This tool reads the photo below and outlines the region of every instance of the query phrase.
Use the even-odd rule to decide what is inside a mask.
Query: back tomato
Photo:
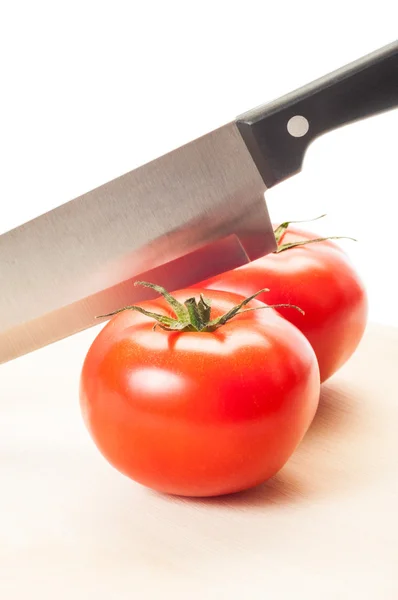
[[[316,412],[320,388],[318,367],[313,350],[302,334],[270,308],[240,314],[213,332],[173,332],[160,329],[153,330],[153,321],[140,313],[127,310],[112,318],[95,339],[85,359],[81,377],[81,406],[86,424],[99,450],[114,467],[134,480],[159,491],[186,496],[210,496],[236,492],[256,485],[271,477],[285,464],[305,434]],[[212,317],[221,316],[243,299],[230,293],[190,289],[177,292],[174,296],[180,301],[203,292],[212,299]],[[150,311],[172,315],[171,309],[163,299],[140,304]],[[248,307],[264,306],[259,302],[252,301]]]
[[[205,288],[236,293],[249,296],[257,290],[267,287],[270,291],[259,295],[258,299],[268,304],[287,303],[299,306],[306,314],[285,308],[276,309],[281,315],[300,330],[310,342],[315,352],[319,364],[321,381],[325,381],[347,361],[356,349],[363,335],[366,326],[368,309],[367,295],[363,283],[343,250],[331,241],[327,240],[296,247],[266,256],[234,270],[229,271],[199,284]],[[282,245],[311,240],[318,237],[312,233],[288,227],[281,240]]]

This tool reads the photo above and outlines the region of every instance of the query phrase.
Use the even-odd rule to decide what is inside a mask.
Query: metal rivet
[[[305,136],[309,129],[309,124],[308,120],[304,117],[300,115],[296,115],[289,119],[287,125],[287,129],[289,134],[294,137],[300,137]]]

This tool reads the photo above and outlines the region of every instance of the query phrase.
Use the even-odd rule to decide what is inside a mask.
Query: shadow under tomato
[[[266,482],[248,490],[218,497],[202,498],[173,498],[177,500],[186,501],[217,507],[227,506],[232,508],[247,507],[271,507],[275,505],[288,505],[305,502],[310,499],[345,493],[352,484],[358,484],[357,461],[359,451],[353,452],[353,443],[361,431],[362,426],[360,404],[360,392],[332,382],[322,386],[318,410],[306,435],[296,451],[282,470]]]
[[[340,437],[344,431],[347,436],[356,426],[360,415],[358,403],[358,392],[347,387],[342,386],[332,383],[326,383],[322,385],[318,409],[311,425],[301,445],[310,444],[312,438],[320,437],[331,438]]]
[[[300,498],[305,497],[306,491],[302,483],[299,479],[295,479],[291,474],[287,475],[281,471],[269,480],[257,486],[244,491],[217,497],[195,499],[196,501],[211,506],[223,505],[237,508],[242,507],[266,507],[279,506],[282,504],[291,504],[295,502]]]

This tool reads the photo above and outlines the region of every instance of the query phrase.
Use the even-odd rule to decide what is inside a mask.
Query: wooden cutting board
[[[371,325],[359,349],[349,363],[323,387],[319,410],[311,428],[295,455],[276,478],[254,490],[216,500],[190,501],[161,496],[127,480],[107,465],[95,450],[80,420],[76,387],[81,361],[88,342],[69,340],[4,366],[0,372],[1,399],[0,436],[1,483],[0,500],[0,597],[6,600],[72,600],[174,599],[305,600],[351,599],[398,600],[398,330]]]

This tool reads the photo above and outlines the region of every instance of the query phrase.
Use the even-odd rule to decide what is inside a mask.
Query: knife
[[[152,290],[133,287],[133,281],[138,278],[158,283],[172,290],[187,286],[265,255],[277,248],[264,196],[265,190],[300,172],[307,146],[318,136],[343,125],[398,107],[398,40],[273,102],[249,111],[226,125],[22,225],[0,236],[0,364],[98,323],[96,316],[151,297]]]

